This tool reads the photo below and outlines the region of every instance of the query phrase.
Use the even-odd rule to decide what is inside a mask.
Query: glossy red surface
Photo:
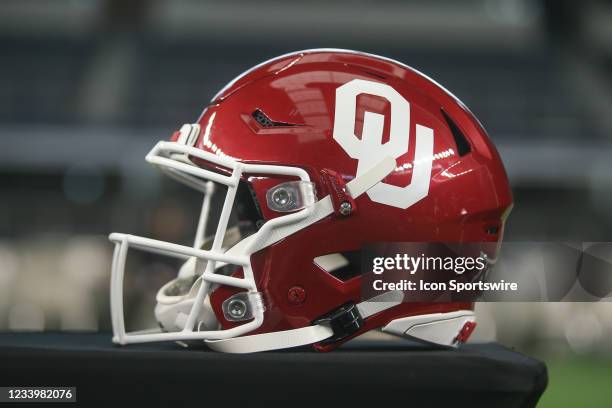
[[[404,187],[411,182],[416,124],[432,128],[434,135],[434,155],[428,196],[405,210],[375,202],[365,194],[355,199],[358,210],[346,218],[334,214],[254,255],[253,265],[258,285],[265,298],[266,308],[264,323],[257,333],[302,327],[348,301],[360,302],[360,276],[343,282],[318,267],[312,259],[325,254],[358,250],[369,243],[384,242],[495,242],[501,240],[505,215],[513,202],[504,168],[497,152],[480,123],[462,103],[434,82],[416,71],[395,62],[356,53],[315,51],[285,56],[262,65],[243,76],[221,92],[205,110],[199,120],[202,130],[197,147],[244,162],[296,166],[306,169],[316,184],[319,198],[330,194],[320,175],[326,169],[338,173],[346,183],[355,177],[357,164],[332,137],[337,88],[355,78],[389,84],[410,103],[410,151],[397,159],[397,168],[383,182]],[[418,314],[469,308],[471,304],[459,303],[422,304],[408,302],[367,319],[363,331],[382,326],[395,318]],[[385,114],[384,140],[389,137],[389,103],[382,98],[362,94],[357,99],[356,135],[361,133],[365,111]],[[282,215],[265,209],[266,190],[281,180],[251,176],[250,181],[267,219]],[[445,111],[465,136],[472,150],[467,154],[459,157],[456,143],[441,110]],[[221,286],[213,296],[213,306],[224,327],[231,327],[231,323],[223,320],[219,305],[233,290]],[[255,110],[261,110],[272,120],[296,125],[281,127],[263,127],[251,117]],[[297,285],[309,295],[300,303],[288,301],[288,291]]]

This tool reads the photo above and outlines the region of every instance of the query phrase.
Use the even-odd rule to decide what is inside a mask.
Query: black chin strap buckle
[[[364,325],[364,321],[355,304],[350,302],[315,320],[313,324],[319,324],[329,326],[335,334],[329,338],[319,343],[321,344],[325,344],[337,342],[353,334],[361,329]]]

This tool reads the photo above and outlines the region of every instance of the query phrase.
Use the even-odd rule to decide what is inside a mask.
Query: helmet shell
[[[470,111],[453,95],[431,79],[406,65],[381,57],[345,50],[310,50],[289,54],[258,65],[231,82],[216,95],[198,120],[202,130],[195,147],[245,163],[293,166],[305,169],[315,184],[319,198],[330,194],[322,177],[324,171],[332,171],[347,183],[356,177],[359,158],[354,159],[333,137],[338,88],[356,79],[387,85],[409,102],[409,139],[406,153],[396,155],[397,167],[382,182],[403,188],[411,183],[415,164],[416,126],[423,126],[433,130],[433,153],[428,195],[406,208],[376,202],[365,193],[355,200],[356,207],[349,217],[333,214],[252,256],[253,270],[266,304],[264,324],[255,332],[260,333],[303,327],[347,302],[361,302],[361,275],[345,280],[336,278],[315,263],[314,258],[324,255],[359,251],[371,244],[383,242],[501,242],[505,217],[512,205],[512,196],[502,161],[483,127]],[[362,140],[364,124],[369,113],[383,115],[384,121],[381,144],[389,143],[391,138],[392,106],[387,98],[361,92],[355,98],[354,135]],[[471,303],[427,303],[407,302],[368,318],[361,332],[381,326],[398,317],[471,308]],[[267,209],[265,195],[270,187],[286,180],[246,175],[266,220],[282,215]],[[236,324],[224,320],[220,305],[235,289],[220,287],[211,296],[212,305],[223,327],[228,328]],[[289,291],[296,287],[303,288],[305,299],[297,304],[288,298]]]

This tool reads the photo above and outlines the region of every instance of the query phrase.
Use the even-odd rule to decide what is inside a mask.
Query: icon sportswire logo
[[[410,137],[410,103],[391,86],[381,83],[358,79],[354,79],[336,89],[336,104],[333,137],[351,158],[358,160],[356,176],[360,176],[385,157],[391,156],[396,159],[408,152]],[[366,192],[372,201],[404,209],[408,208],[428,195],[433,159],[433,129],[416,124],[416,144],[411,183],[404,187],[400,187],[381,182]],[[368,94],[384,98],[389,102],[391,110],[390,121],[390,133],[388,142],[382,143],[385,116],[381,114],[365,111],[361,139],[355,135],[356,107],[356,99],[359,94]]]

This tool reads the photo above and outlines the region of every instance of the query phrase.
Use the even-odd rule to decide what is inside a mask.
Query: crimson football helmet
[[[233,80],[212,98],[196,123],[184,125],[167,141],[160,141],[145,158],[173,178],[204,194],[194,245],[188,246],[114,232],[109,238],[115,245],[111,282],[111,306],[114,341],[120,344],[160,341],[202,341],[215,350],[241,353],[311,345],[320,350],[329,350],[347,340],[373,329],[444,345],[454,345],[466,340],[474,325],[473,302],[413,302],[403,292],[391,291],[369,299],[362,299],[360,253],[369,244],[384,242],[501,242],[505,218],[513,202],[502,161],[481,124],[457,98],[427,76],[399,62],[374,55],[346,50],[322,49],[290,53],[259,64]],[[176,278],[163,286],[157,294],[155,313],[161,331],[126,333],[123,306],[123,282],[128,248],[174,257],[184,260]],[[212,196],[225,197],[219,217],[210,219]]]

